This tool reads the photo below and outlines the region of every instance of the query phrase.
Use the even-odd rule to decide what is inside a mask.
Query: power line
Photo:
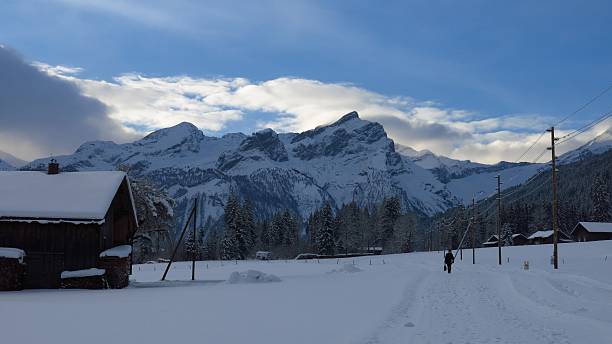
[[[585,132],[596,125],[602,123],[608,119],[612,117],[612,111],[609,111],[597,119],[584,126],[569,133],[559,138],[560,141],[556,144],[558,145],[566,142],[572,139]]]
[[[537,163],[537,162],[547,151],[548,150],[544,150],[531,162],[533,163]]]
[[[603,90],[595,96],[582,105],[572,112],[554,124],[550,125],[550,127],[557,126],[576,114],[580,112],[596,101],[611,90],[612,90],[612,84]],[[521,159],[527,155],[533,148],[542,138],[546,133],[545,129],[536,140],[529,146],[527,150],[522,153],[514,162],[517,163]]]
[[[612,117],[612,111],[606,113],[600,118],[560,138],[557,144],[558,145],[570,140],[583,133],[590,128]],[[552,127],[557,126],[583,110],[596,101],[611,90],[612,90],[612,84],[598,94],[569,114],[551,126]],[[474,208],[483,201],[490,199],[497,192],[499,199],[507,198],[519,192],[521,190],[517,189],[503,196],[500,189],[499,191],[493,193],[472,204]],[[513,163],[517,163],[523,158],[532,150],[548,131],[548,129],[543,131],[538,137]],[[514,200],[513,203],[532,194],[548,183],[551,178],[550,176],[546,181],[540,184],[525,194]],[[527,181],[533,180],[545,172],[547,170],[542,168],[536,175],[530,177]],[[548,150],[544,150],[533,159],[532,163],[536,163]],[[516,169],[507,181],[511,181],[517,176],[518,172]],[[495,206],[495,201],[490,206],[481,213],[485,213]],[[444,226],[449,227],[456,221],[456,216],[449,224]],[[490,215],[485,217],[484,220],[490,217],[493,213]],[[466,209],[470,209],[469,205]]]
[[[567,120],[571,117],[580,112],[596,101],[611,90],[612,90],[612,84],[603,90],[585,103],[569,114],[557,122],[549,126],[550,127],[557,126]],[[533,148],[542,138],[546,133],[545,129],[536,140],[530,145],[528,149],[519,156],[514,162],[516,163],[530,152]]]
[[[559,121],[552,125],[551,126],[551,127],[556,126],[564,122],[572,116],[576,114],[584,109],[601,97],[611,90],[612,90],[612,85],[610,85],[597,95],[590,100],[568,115]]]
[[[507,201],[510,203],[513,203],[524,198],[529,196],[533,194],[540,189],[541,189],[542,186],[547,185],[550,181],[552,177],[550,175],[546,180],[525,194],[515,199]],[[489,207],[480,213],[484,213],[483,214],[487,212],[495,206],[496,204],[493,202],[491,206],[490,205]],[[515,191],[507,195],[501,197],[503,198],[507,198],[512,195],[518,192],[518,190],[515,190]],[[482,220],[485,220],[489,218],[496,213],[490,213],[490,214],[482,218]]]
[[[516,163],[526,155],[540,140],[544,135],[546,132],[547,131],[543,131],[540,135],[526,151],[514,161]]]

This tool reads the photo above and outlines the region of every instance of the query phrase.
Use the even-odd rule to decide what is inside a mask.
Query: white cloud
[[[109,107],[109,116],[131,130],[140,134],[186,121],[206,130],[220,133],[228,130],[234,122],[243,120],[253,112],[271,113],[274,119],[265,121],[260,118],[250,119],[261,127],[271,127],[279,131],[302,131],[335,121],[343,114],[356,110],[362,118],[380,122],[396,142],[418,149],[428,149],[434,152],[456,158],[490,163],[502,160],[513,161],[538,137],[539,133],[552,122],[552,118],[525,114],[490,117],[459,109],[447,109],[432,102],[418,102],[409,97],[391,97],[350,84],[340,83],[325,83],[315,80],[284,77],[261,82],[253,82],[243,78],[194,78],[186,76],[162,77],[149,77],[136,74],[127,74],[116,77],[110,82],[80,78],[76,75],[81,69],[37,64],[39,68],[50,74],[76,83],[85,95],[98,99]],[[547,140],[543,139],[524,160],[533,159],[546,145]],[[563,149],[574,148],[584,141],[576,140]],[[593,134],[602,128],[595,128]]]

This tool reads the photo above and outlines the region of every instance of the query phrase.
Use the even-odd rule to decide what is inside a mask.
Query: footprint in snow
[[[410,322],[406,322],[408,323],[404,324],[404,327],[410,327],[408,328],[415,327],[414,323]]]

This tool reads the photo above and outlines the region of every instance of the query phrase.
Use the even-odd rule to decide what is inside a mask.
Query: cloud
[[[13,154],[27,159],[72,151],[85,141],[96,139],[108,139],[118,141],[124,141],[132,138],[120,124],[107,116],[108,106],[96,99],[84,96],[77,85],[44,72],[26,62],[16,53],[5,47],[0,47],[0,148]]]
[[[259,82],[254,82],[244,78],[195,78],[187,76],[150,77],[132,73],[119,76],[110,81],[93,80],[79,77],[80,69],[73,67],[53,66],[37,63],[36,67],[52,76],[73,84],[85,95],[104,104],[107,118],[122,125],[124,129],[140,135],[185,121],[191,122],[203,130],[220,133],[231,131],[232,125],[246,122],[251,124],[253,130],[268,127],[283,132],[302,131],[335,121],[343,114],[356,110],[362,118],[379,122],[384,126],[390,137],[398,143],[418,149],[425,149],[454,158],[493,163],[501,160],[514,161],[539,137],[539,131],[549,126],[554,118],[529,114],[514,114],[503,116],[488,116],[461,109],[450,109],[429,101],[420,101],[404,96],[388,96],[346,83],[331,83],[299,78],[285,77]],[[569,143],[559,153],[574,148],[604,129],[597,127],[591,134]],[[533,160],[546,146],[547,140],[543,138],[523,160]]]

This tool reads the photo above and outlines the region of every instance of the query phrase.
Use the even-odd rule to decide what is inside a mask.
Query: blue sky
[[[510,160],[536,132],[568,113],[612,83],[611,3],[607,1],[515,1],[511,2],[491,1],[190,1],[9,1],[0,3],[0,43],[16,51],[28,62],[38,61],[49,66],[79,67],[79,73],[58,73],[54,75],[79,84],[85,94],[99,99],[118,112],[110,115],[135,135],[185,118],[169,115],[166,122],[128,114],[137,110],[124,107],[117,99],[101,96],[95,82],[117,83],[116,78],[127,75],[143,77],[138,86],[134,86],[136,78],[122,87],[150,87],[155,81],[186,77],[191,83],[244,79],[254,87],[273,81],[266,94],[285,98],[264,102],[250,98],[263,94],[249,95],[249,100],[215,96],[209,118],[196,124],[210,134],[238,131],[250,132],[264,126],[271,126],[278,130],[302,130],[319,123],[303,119],[311,117],[296,104],[300,101],[311,102],[318,97],[301,97],[313,87],[279,95],[274,87],[289,87],[282,80],[289,79],[294,88],[300,81],[312,86],[344,86],[367,92],[366,98],[384,97],[382,109],[380,99],[364,114],[367,119],[401,118],[410,124],[410,129],[390,133],[397,142],[457,157],[483,161]],[[565,124],[568,130],[612,108],[612,95],[607,95]],[[308,111],[330,112],[315,119],[323,122],[332,120],[333,112],[364,104],[357,95],[353,103],[337,105],[324,102]],[[413,132],[417,126],[441,124],[457,135],[454,142],[433,136],[448,134],[444,131],[431,131],[431,137],[421,138]],[[184,89],[183,81],[173,81],[163,87]],[[515,144],[511,151],[500,150],[507,142]],[[482,127],[482,120],[504,122]],[[332,87],[327,94],[333,99],[339,90]],[[414,115],[414,108],[426,108],[430,111]],[[295,98],[290,105],[282,103],[290,96]],[[197,95],[205,98],[212,93],[208,90]],[[493,153],[483,158],[483,150]],[[165,116],[158,106],[158,116]],[[220,110],[230,112],[218,116]]]

